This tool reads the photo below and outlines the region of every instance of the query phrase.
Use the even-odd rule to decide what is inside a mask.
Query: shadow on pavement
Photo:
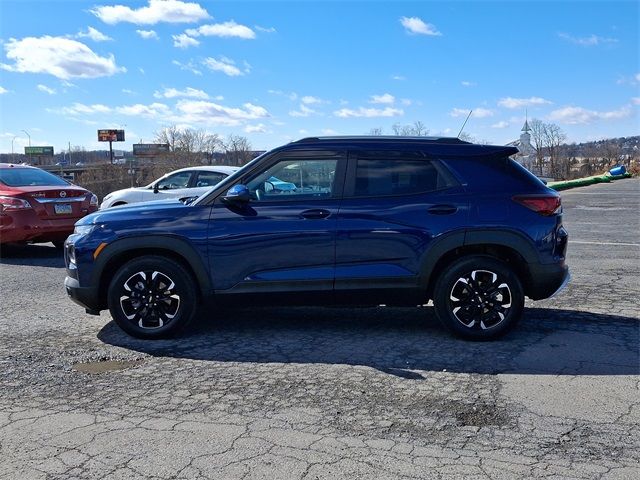
[[[29,265],[41,267],[50,267],[57,268],[64,267],[64,258],[62,250],[57,249],[50,243],[48,244],[34,244],[24,245],[10,244],[0,246],[0,264],[17,265]]]
[[[182,337],[167,340],[145,341],[129,337],[112,321],[99,332],[98,338],[105,343],[156,356],[223,362],[327,364],[340,364],[368,366],[399,377],[418,380],[425,378],[425,371],[442,371],[485,374],[606,375],[636,375],[640,374],[639,319],[567,310],[531,308],[525,310],[525,318],[513,332],[499,340],[491,342],[468,342],[453,337],[438,324],[431,308],[279,308],[251,308],[219,310],[217,321],[202,321]]]

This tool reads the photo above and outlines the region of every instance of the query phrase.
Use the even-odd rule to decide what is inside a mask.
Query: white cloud
[[[402,81],[406,80],[406,77],[399,75],[393,75],[391,78],[394,80],[398,81]]]
[[[196,39],[191,37],[183,33],[178,35],[171,35],[174,41],[173,46],[177,48],[181,48],[185,49],[191,46],[197,46],[201,43]]]
[[[219,71],[229,76],[243,76],[247,71],[246,67],[244,72],[236,66],[234,61],[226,57],[219,57],[219,59],[215,59],[211,57],[207,57],[202,63],[212,71]]]
[[[56,112],[68,115],[80,115],[103,114],[109,113],[112,111],[111,108],[103,104],[98,104],[88,105],[76,102],[72,106],[68,107],[64,107]]]
[[[265,125],[261,123],[260,124],[254,125],[247,125],[244,130],[247,133],[266,133],[267,129]]]
[[[616,110],[605,112],[601,112],[590,110],[580,107],[568,106],[552,111],[549,115],[550,120],[566,124],[589,124],[599,120],[615,120],[629,117],[632,113],[632,108],[628,105]]]
[[[153,94],[155,98],[171,98],[184,97],[191,98],[208,99],[209,97],[207,93],[201,90],[192,88],[193,87],[186,87],[183,91],[173,88],[165,88],[163,92],[157,91]]]
[[[270,27],[268,28],[256,25],[255,24],[254,28],[259,31],[265,33],[276,33],[277,31],[274,27]]]
[[[491,128],[499,129],[503,129],[508,127],[509,126],[510,126],[509,122],[505,121],[500,121],[496,123],[491,125]]]
[[[461,85],[466,87],[470,87],[478,85],[474,82],[468,81],[461,81]]]
[[[640,97],[632,97],[631,100],[634,105],[640,105]]]
[[[489,117],[494,115],[494,112],[491,110],[483,108],[477,108],[473,110],[472,116],[476,118],[484,118]],[[465,117],[469,115],[470,109],[455,108],[448,114],[452,117]]]
[[[174,121],[198,124],[196,123],[215,125],[236,126],[247,120],[253,120],[270,116],[267,110],[263,107],[254,105],[250,103],[245,103],[242,108],[236,108],[226,107],[209,101],[195,100],[180,100],[176,107],[180,116],[174,117]]]
[[[420,35],[436,36],[440,36],[442,35],[433,24],[426,23],[418,17],[401,17],[400,22],[405,29],[406,33],[413,35],[422,34]]]
[[[325,103],[325,101],[317,97],[311,96],[303,96],[300,101],[304,104],[318,104]]]
[[[154,30],[139,30],[140,29],[136,30],[136,32],[140,37],[146,40],[149,39],[153,39],[158,40],[159,38],[157,34]]]
[[[329,128],[325,128],[327,129],[322,129],[321,131],[323,135],[337,135],[337,131],[334,130]]]
[[[404,110],[390,107],[386,107],[383,109],[361,107],[356,110],[346,108],[335,111],[334,115],[341,118],[354,118],[363,117],[367,118],[384,117],[392,117],[404,115]]]
[[[3,94],[5,94],[9,92],[9,91],[1,86],[0,87],[0,95]]]
[[[116,108],[117,113],[130,116],[140,116],[148,118],[163,118],[172,113],[167,105],[160,103],[153,103],[149,105],[138,104],[122,106]]]
[[[291,111],[290,110],[289,115],[293,117],[307,117],[313,114],[316,114],[317,112],[303,104],[300,104],[299,109],[298,111]]]
[[[395,101],[395,97],[389,93],[385,93],[381,95],[372,95],[370,100],[369,103],[376,104],[393,104]]]
[[[401,101],[402,105],[407,106],[408,106],[412,105],[413,101],[409,99],[401,99]]]
[[[195,29],[188,29],[185,33],[191,37],[206,36],[213,36],[227,38],[233,37],[245,39],[254,39],[256,36],[254,31],[250,28],[244,25],[238,24],[234,21],[227,21],[227,22],[215,24],[203,25]]]
[[[289,100],[293,101],[297,100],[298,96],[297,92],[292,92],[288,93],[281,90],[277,90],[272,89],[268,90],[268,93],[275,95],[287,97]]]
[[[602,37],[592,34],[586,37],[575,37],[566,33],[559,33],[558,36],[574,44],[582,46],[596,46],[600,45],[605,44],[617,43],[619,39]]]
[[[194,74],[200,76],[202,75],[202,71],[199,70],[193,62],[192,60],[189,60],[189,62],[185,64],[180,62],[176,60],[173,60],[172,63],[177,66],[182,70],[189,71]]]
[[[197,3],[185,2],[178,0],[149,0],[148,6],[135,9],[124,5],[98,6],[90,10],[94,15],[107,24],[116,24],[122,22],[126,22],[141,25],[147,25],[156,24],[161,22],[172,23],[194,23],[209,18],[208,12]]]
[[[101,42],[113,40],[112,38],[106,35],[94,28],[89,26],[87,32],[83,32],[81,31],[76,34],[75,38],[88,38],[96,42]]]
[[[136,93],[135,91],[128,89],[122,89],[121,91],[126,94],[133,95],[137,94]]]
[[[520,98],[506,97],[499,100],[498,103],[499,106],[511,109],[540,105],[548,104],[552,104],[552,102],[540,97]]]
[[[47,94],[52,95],[56,94],[56,90],[47,86],[42,84],[38,84],[37,87],[38,90]]]
[[[60,37],[42,36],[44,37],[27,37],[20,40],[12,38],[4,44],[7,58],[14,61],[12,65],[0,64],[1,68],[10,71],[24,73],[44,73],[52,75],[64,80],[71,78],[93,78],[113,75],[119,72],[125,72],[125,68],[117,66],[113,55],[106,57],[99,56],[83,43],[68,38]]]

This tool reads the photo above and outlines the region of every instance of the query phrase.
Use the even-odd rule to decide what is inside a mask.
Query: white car
[[[101,209],[134,203],[172,198],[180,198],[200,196],[225,178],[237,171],[240,167],[224,166],[202,166],[200,167],[191,167],[177,170],[169,173],[159,179],[144,187],[137,187],[119,190],[105,196],[100,206]]]

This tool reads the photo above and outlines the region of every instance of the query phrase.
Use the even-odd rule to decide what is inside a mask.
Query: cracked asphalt
[[[147,342],[129,338],[113,324],[107,312],[93,318],[67,299],[63,288],[64,268],[59,253],[49,245],[4,249],[0,261],[0,479],[126,479],[265,478],[269,479],[400,478],[539,478],[640,479],[640,296],[638,280],[640,273],[640,181],[632,179],[564,191],[565,224],[570,234],[568,261],[574,278],[568,288],[551,300],[528,303],[524,319],[512,333],[497,342],[477,343],[456,340],[439,326],[431,308],[248,308],[203,312],[199,324],[179,339]]]

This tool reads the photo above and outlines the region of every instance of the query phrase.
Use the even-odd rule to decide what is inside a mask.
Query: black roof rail
[[[312,143],[326,141],[326,142],[337,141],[358,141],[377,142],[392,141],[401,142],[405,141],[414,142],[422,142],[444,144],[472,144],[456,137],[445,137],[413,136],[397,136],[355,135],[353,136],[331,136],[305,137],[292,143]]]

